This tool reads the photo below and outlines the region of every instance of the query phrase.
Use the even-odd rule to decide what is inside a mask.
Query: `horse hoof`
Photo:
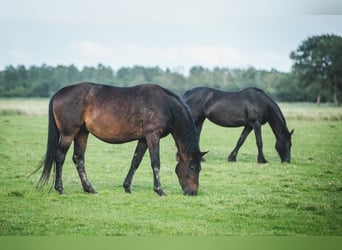
[[[236,158],[234,157],[228,157],[227,161],[230,162],[236,162]]]
[[[59,187],[55,187],[55,190],[61,195],[65,194],[64,189]]]
[[[84,191],[90,194],[95,194],[98,192],[94,191],[96,190],[91,187],[84,189]]]
[[[125,183],[124,182],[123,187],[126,193],[131,193],[130,184]]]
[[[160,196],[166,196],[166,195],[162,189],[159,189],[157,188],[153,190]]]

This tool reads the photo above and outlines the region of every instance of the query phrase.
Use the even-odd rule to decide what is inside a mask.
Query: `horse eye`
[[[192,164],[190,167],[191,170],[194,170],[195,168]]]

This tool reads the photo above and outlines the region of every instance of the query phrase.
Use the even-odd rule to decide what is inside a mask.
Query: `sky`
[[[292,63],[289,57],[290,52],[296,50],[303,41],[311,36],[329,33],[342,36],[342,0],[259,0],[255,1],[245,0],[234,1],[230,0],[94,0],[49,0],[0,0],[0,71],[9,65],[39,66],[45,64],[53,66],[73,64],[79,68],[86,66],[96,66],[101,63],[116,70],[122,67],[131,67],[135,65],[150,67],[158,66],[164,69],[168,68],[174,71],[186,74],[192,66],[242,68],[251,67],[268,70],[275,69],[286,72],[290,71]]]

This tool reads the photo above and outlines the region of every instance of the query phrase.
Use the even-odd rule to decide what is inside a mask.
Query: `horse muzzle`
[[[194,196],[195,196],[199,193],[197,192],[199,191],[195,190],[189,188],[187,188],[183,190],[183,195]]]

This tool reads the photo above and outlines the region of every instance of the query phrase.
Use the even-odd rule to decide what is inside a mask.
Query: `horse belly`
[[[246,118],[241,112],[237,112],[234,110],[230,110],[225,107],[223,108],[217,108],[214,110],[212,110],[206,114],[206,117],[212,122],[218,125],[226,127],[235,127],[244,126],[246,123]]]
[[[134,118],[122,119],[124,117],[117,118],[119,117],[109,116],[103,116],[99,119],[93,119],[86,121],[86,127],[89,131],[91,133],[95,136],[104,141],[110,143],[122,143],[140,139],[143,137],[142,127],[140,122]]]
[[[237,127],[244,126],[246,123],[244,119],[240,118],[234,119],[235,120],[229,119],[224,118],[226,117],[220,117],[212,116],[214,117],[209,116],[208,119],[212,122],[218,125],[225,127]]]

